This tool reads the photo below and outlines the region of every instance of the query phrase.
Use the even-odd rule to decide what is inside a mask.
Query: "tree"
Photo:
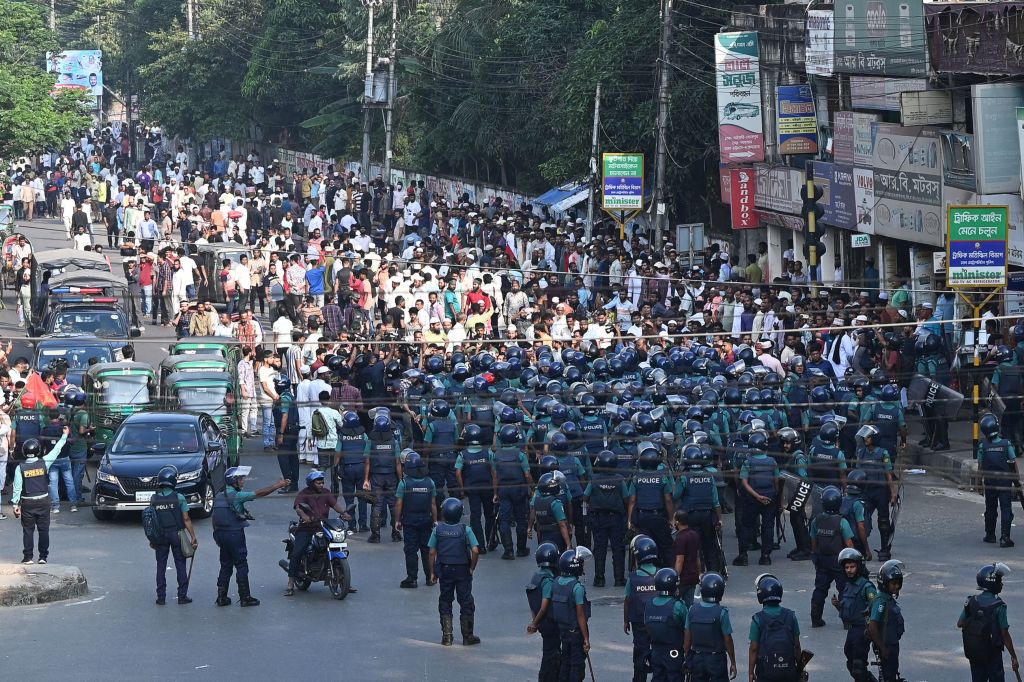
[[[55,77],[44,70],[46,52],[57,50],[52,35],[47,29],[43,11],[39,5],[19,0],[6,2],[0,17],[0,157],[8,158],[40,152],[49,148],[61,148],[75,135],[89,125],[85,96],[78,91],[62,90],[53,95]]]

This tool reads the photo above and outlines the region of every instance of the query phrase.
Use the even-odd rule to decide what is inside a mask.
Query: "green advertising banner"
[[[1007,241],[1009,218],[1009,206],[976,206],[950,206],[948,210],[947,257],[947,282],[950,287],[1005,287],[1007,276]]]
[[[603,191],[602,198],[602,208],[608,210],[642,210],[643,204],[644,155],[639,153],[603,153],[602,158]]]
[[[927,77],[927,62],[923,4],[922,0],[847,0],[834,4],[834,72],[839,73],[910,77]]]

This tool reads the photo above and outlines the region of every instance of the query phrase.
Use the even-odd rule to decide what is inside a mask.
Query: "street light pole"
[[[368,182],[370,159],[371,108],[369,104],[373,94],[373,65],[374,17],[377,0],[361,0],[368,11],[366,71],[364,91],[363,111],[364,115],[363,128],[363,141],[361,165],[361,178],[363,182]]]
[[[387,98],[385,118],[385,151],[383,177],[384,186],[390,185],[393,152],[392,148],[393,140],[393,113],[397,91],[395,79],[397,52],[398,1],[392,0],[392,15],[391,38]]]
[[[662,27],[660,51],[657,124],[656,135],[656,180],[654,199],[655,249],[661,249],[667,214],[667,210],[665,193],[666,187],[667,130],[669,110],[669,79],[670,75],[669,48],[672,37],[672,0],[662,0]]]

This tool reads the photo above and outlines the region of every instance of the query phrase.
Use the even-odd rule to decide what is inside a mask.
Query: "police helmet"
[[[583,574],[583,559],[577,554],[576,550],[567,550],[560,555],[558,562],[558,571],[561,576],[571,576],[578,577]]]
[[[348,429],[355,429],[361,427],[361,421],[357,413],[353,411],[346,411],[342,417],[342,427]]]
[[[278,394],[282,393],[286,391],[290,391],[291,387],[291,382],[286,376],[278,375],[274,380],[273,384],[275,390]]]
[[[252,466],[236,466],[228,469],[225,473],[225,482],[229,485],[237,486],[237,479],[249,476],[252,470]]]
[[[538,567],[545,567],[551,569],[556,569],[559,557],[558,548],[553,543],[543,543],[536,549],[535,557]]]
[[[1000,431],[1000,423],[998,418],[993,414],[987,412],[979,421],[979,428],[982,434],[987,438],[992,439],[998,436]]]
[[[828,486],[822,491],[821,498],[822,509],[828,514],[838,514],[842,503],[842,494],[838,488],[834,486]]]
[[[385,433],[391,431],[392,427],[392,422],[390,416],[382,414],[380,414],[374,418],[373,427],[374,431]]]
[[[639,564],[656,561],[658,558],[658,548],[656,542],[647,535],[640,534],[634,537],[630,544],[630,550],[636,563]]]
[[[551,451],[561,453],[568,451],[569,447],[569,440],[565,433],[559,432],[555,432],[551,437],[549,444]]]
[[[470,375],[468,366],[463,363],[459,363],[454,365],[452,372],[452,377],[455,381],[464,382]]]
[[[847,489],[847,494],[855,497],[861,495],[863,491],[863,485],[867,479],[867,473],[861,469],[854,469],[847,474],[846,479]]]
[[[423,459],[419,453],[413,451],[406,454],[404,466],[407,471],[414,475],[417,475],[421,473],[424,465]]]
[[[426,360],[425,365],[426,372],[430,374],[438,374],[444,371],[444,361],[442,357],[438,355],[433,355]]]
[[[562,434],[564,434],[570,443],[578,439],[580,435],[580,431],[574,421],[565,421],[559,428]]]
[[[852,548],[845,548],[838,554],[838,563],[842,566],[849,562],[856,562],[863,570],[864,564],[864,557],[862,553],[856,549]]]
[[[524,370],[523,363],[520,357],[516,356],[514,357],[510,357],[506,364],[507,364],[506,375],[507,376],[513,379],[517,379],[521,377]]]
[[[881,388],[880,395],[881,400],[887,402],[896,402],[899,398],[899,388],[892,384],[886,384]]]
[[[498,438],[501,443],[507,445],[511,445],[517,443],[521,440],[521,435],[518,427],[512,424],[505,424],[499,431]]]
[[[700,582],[700,599],[710,603],[719,603],[724,596],[725,586],[725,582],[720,574],[713,572],[709,572],[704,574]]]
[[[640,412],[634,416],[633,420],[637,431],[641,434],[651,434],[657,430],[657,425],[652,417],[648,413]]]
[[[42,449],[39,440],[31,437],[22,444],[22,453],[26,458],[39,457]]]
[[[639,454],[638,461],[639,468],[643,470],[656,470],[661,462],[661,459],[657,451],[653,449],[648,449]]]
[[[614,452],[607,450],[603,450],[598,453],[596,460],[598,470],[608,471],[615,470],[618,466],[617,458]]]
[[[657,571],[654,580],[654,586],[659,596],[674,596],[678,585],[679,578],[677,572],[671,568],[662,568]]]
[[[395,379],[402,373],[402,366],[400,362],[396,360],[390,360],[385,366],[385,374],[388,379]]]
[[[607,377],[609,368],[608,361],[603,358],[598,358],[593,363],[592,369],[595,376],[599,378]]]
[[[768,443],[767,435],[762,431],[755,431],[750,434],[747,443],[749,448],[759,450],[766,450]]]
[[[795,447],[800,443],[800,434],[794,429],[790,427],[786,427],[778,430],[778,436],[783,446],[787,445],[791,445]]]
[[[1012,352],[1008,346],[1002,345],[998,345],[989,355],[989,359],[999,363],[1009,362],[1012,358]]]
[[[928,334],[923,341],[923,349],[926,354],[933,354],[937,353],[941,350],[942,342],[938,335],[934,334]]]
[[[505,404],[500,410],[498,417],[499,422],[506,425],[511,425],[519,422],[519,417],[515,409]]]
[[[811,403],[816,406],[827,406],[832,400],[829,390],[823,386],[815,386],[810,393]]]
[[[559,467],[557,458],[553,455],[543,455],[539,461],[539,466],[541,470],[546,472],[558,470]]]
[[[834,444],[837,442],[839,435],[839,426],[834,422],[830,421],[820,424],[818,436],[820,440],[826,443]]]
[[[587,415],[593,415],[597,413],[598,409],[596,397],[590,393],[584,393],[579,397],[580,413]]]
[[[548,376],[553,377],[558,377],[562,375],[564,371],[564,365],[562,362],[555,360],[550,363],[548,370]]]
[[[738,417],[738,421],[741,425],[746,424],[750,424],[756,417],[755,413],[751,410],[747,409],[743,409],[740,413]]]
[[[743,404],[749,406],[757,406],[760,402],[760,392],[758,389],[751,387],[746,390],[743,395]]]
[[[312,470],[305,476],[305,482],[307,487],[312,487],[315,481],[320,480],[324,480],[325,476],[323,472],[318,470]]]
[[[505,377],[509,370],[509,364],[504,361],[497,361],[490,366],[489,371],[496,377],[500,379]]]
[[[542,474],[538,481],[538,490],[543,495],[552,496],[557,495],[560,491],[560,486],[555,477],[553,472],[549,471],[543,474]]]
[[[759,403],[764,406],[769,406],[775,404],[775,395],[773,390],[769,388],[764,388],[759,391]]]
[[[483,429],[477,424],[469,423],[463,429],[461,436],[463,443],[467,445],[477,445],[483,443]]]
[[[459,499],[452,497],[445,499],[441,506],[442,517],[445,523],[452,524],[460,523],[463,513],[463,503]]]
[[[439,418],[447,417],[450,413],[451,409],[449,404],[446,400],[436,399],[430,402],[429,410],[431,416]]]
[[[856,433],[857,438],[866,440],[870,438],[873,440],[878,436],[879,432],[876,426],[865,424],[860,427]]]
[[[891,559],[882,564],[878,571],[878,589],[889,594],[894,593],[889,584],[893,581],[897,582],[899,586],[896,591],[903,586],[905,566],[902,561]]]
[[[703,452],[699,444],[691,444],[685,446],[682,451],[682,458],[685,464],[690,468],[701,468],[703,465]]]
[[[158,486],[168,486],[172,488],[176,487],[178,473],[176,468],[172,466],[165,466],[158,473],[157,480]]]
[[[615,427],[615,435],[620,441],[625,442],[631,441],[637,437],[637,432],[635,426],[630,422],[623,422]]]
[[[756,597],[759,604],[772,604],[777,605],[782,602],[783,592],[783,587],[781,582],[776,576],[766,573],[758,576],[755,580]]]
[[[1002,591],[1003,583],[1002,578],[1011,572],[1008,566],[1002,563],[992,563],[984,566],[979,570],[976,576],[976,581],[979,588],[987,591],[993,594],[998,594]]]
[[[70,407],[78,407],[84,405],[87,397],[85,392],[79,389],[75,388],[66,392],[62,397],[64,404]]]
[[[538,373],[536,369],[532,367],[527,367],[522,370],[519,378],[521,385],[528,387],[535,387],[538,381]]]

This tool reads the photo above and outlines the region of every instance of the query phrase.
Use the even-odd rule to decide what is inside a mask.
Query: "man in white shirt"
[[[297,405],[299,420],[298,447],[298,454],[301,463],[317,465],[318,457],[312,443],[311,420],[313,408],[310,395],[311,375],[309,365],[302,365],[300,369],[301,379],[296,388],[295,398]]]
[[[774,345],[772,341],[765,340],[755,344],[755,351],[757,359],[765,367],[771,372],[775,372],[780,378],[785,378],[786,372],[780,360],[771,355],[771,351]]]

